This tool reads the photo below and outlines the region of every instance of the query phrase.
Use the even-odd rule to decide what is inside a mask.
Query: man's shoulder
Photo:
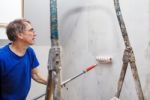
[[[5,44],[7,45],[0,46],[0,51],[1,51],[7,48],[8,46],[9,48],[9,44]]]
[[[34,51],[32,47],[28,47],[27,51]]]
[[[34,49],[32,47],[28,47],[27,51],[27,55],[28,54],[32,56],[35,55]]]
[[[0,58],[3,57],[5,57],[7,55],[8,51],[8,45],[6,45],[0,48]]]
[[[30,54],[34,53],[34,51],[32,47],[28,47],[27,52]]]

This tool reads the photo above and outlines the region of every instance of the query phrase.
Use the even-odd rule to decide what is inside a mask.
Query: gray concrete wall
[[[113,97],[115,93],[120,72],[122,64],[122,59],[124,48],[125,48],[113,6],[113,0],[58,0],[58,15],[59,27],[60,41],[62,49],[62,81],[63,81],[79,73],[88,66],[96,63],[96,56],[105,56],[112,57],[112,64],[99,64],[96,68],[91,71],[67,84],[66,87],[62,88],[62,100],[108,100]],[[150,100],[150,67],[150,33],[150,4],[149,0],[120,0],[123,15],[129,36],[129,38],[135,54],[137,67],[143,90],[145,96],[145,100]],[[32,47],[34,48],[40,61],[41,65],[39,68],[43,76],[47,77],[47,65],[48,51],[50,47],[49,32],[49,0],[25,0],[25,18],[28,18],[33,24],[37,33],[37,38],[36,45]],[[135,88],[134,82],[131,71],[130,66],[128,66],[125,81],[122,90],[120,100],[138,100]],[[36,96],[42,94],[45,90],[45,86],[38,84],[33,81],[31,90],[27,99],[30,100]],[[44,98],[39,99],[44,100]]]

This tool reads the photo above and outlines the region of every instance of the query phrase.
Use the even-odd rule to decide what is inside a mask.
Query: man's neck
[[[15,53],[15,54],[19,56],[23,56],[25,54],[26,50],[26,49],[29,47],[24,45],[20,42],[12,42],[12,44],[10,46],[11,51]]]

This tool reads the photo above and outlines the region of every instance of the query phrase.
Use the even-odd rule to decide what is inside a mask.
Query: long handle
[[[61,83],[61,86],[65,86],[66,84],[80,76],[89,71],[96,67],[96,64],[92,65],[88,67],[79,74],[76,75],[71,78],[70,78],[65,81]]]

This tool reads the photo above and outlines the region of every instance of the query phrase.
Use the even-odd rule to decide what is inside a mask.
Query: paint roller
[[[62,82],[61,86],[63,87],[64,86],[71,81],[84,74],[91,70],[97,66],[97,64],[96,64],[89,66],[84,70],[80,73],[71,78],[67,79],[66,81]],[[112,63],[112,58],[110,57],[104,57],[98,56],[97,58],[96,56],[96,61],[99,63],[105,64]]]

